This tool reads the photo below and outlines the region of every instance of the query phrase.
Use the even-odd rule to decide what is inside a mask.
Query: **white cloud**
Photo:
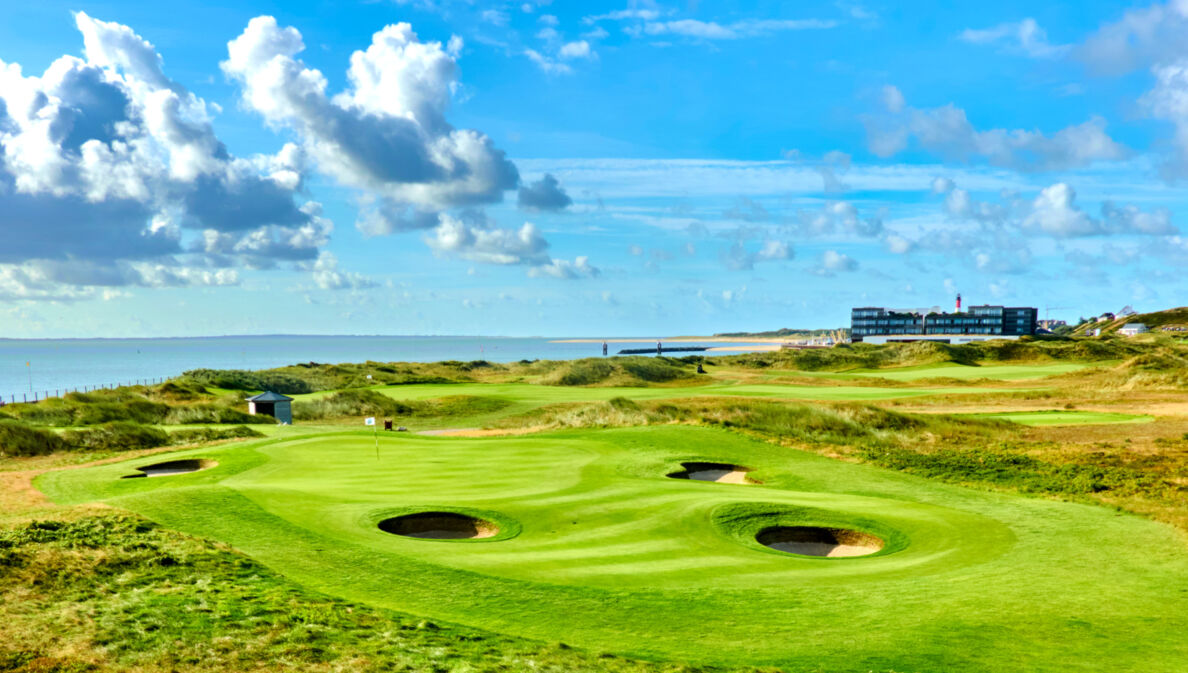
[[[364,289],[377,287],[378,283],[366,276],[358,273],[342,271],[338,269],[338,260],[336,256],[328,251],[322,251],[313,265],[312,274],[314,281],[318,287],[325,290]]]
[[[572,262],[550,258],[548,252],[549,244],[534,224],[525,222],[519,229],[500,228],[482,213],[470,212],[457,217],[442,213],[439,224],[425,239],[430,248],[438,255],[494,265],[516,265],[529,267],[529,275],[534,277],[547,276],[562,278],[574,278],[595,276],[600,272],[590,264],[587,257],[579,256]]]
[[[532,61],[544,72],[551,75],[569,74],[573,72],[572,68],[568,65],[557,61],[533,49],[526,49],[523,53]]]
[[[959,35],[960,39],[968,43],[984,45],[998,45],[1009,51],[1020,53],[1031,58],[1053,58],[1068,53],[1069,45],[1054,45],[1048,42],[1047,34],[1034,19],[1029,17],[1017,22],[1000,24],[989,29],[966,29]]]
[[[507,12],[496,9],[489,9],[481,11],[480,16],[481,20],[496,26],[505,27],[509,24],[509,16]]]
[[[859,263],[847,255],[831,250],[826,250],[822,255],[818,270],[825,274],[831,274],[841,272],[851,272],[857,270]]]
[[[583,17],[583,22],[587,24],[592,24],[604,20],[619,21],[636,19],[639,20],[652,21],[659,18],[661,14],[658,10],[646,9],[632,9],[618,10],[602,14]]]
[[[758,250],[753,251],[748,248],[741,238],[724,251],[721,257],[726,268],[736,271],[751,270],[757,263],[789,260],[794,258],[795,254],[792,246],[786,242],[773,239],[765,240]]]
[[[1077,48],[1077,56],[1099,71],[1110,74],[1119,74],[1147,65],[1172,63],[1188,55],[1188,44],[1183,37],[1188,31],[1188,4],[1182,0],[1173,0],[1165,4],[1153,4],[1147,7],[1129,10],[1117,21],[1103,25]]]
[[[651,21],[643,24],[641,32],[651,36],[673,35],[708,40],[732,40],[790,31],[830,29],[838,25],[837,21],[816,19],[774,20],[748,19],[723,25],[715,22],[692,19],[682,19],[661,22]]]
[[[591,49],[589,43],[585,40],[580,40],[566,43],[558,50],[558,56],[562,59],[570,60],[575,59],[588,59],[593,57],[594,53]]]
[[[446,121],[445,112],[458,75],[454,57],[438,42],[421,42],[407,23],[389,25],[373,35],[370,47],[352,54],[348,71],[349,88],[333,96],[327,95],[327,78],[295,57],[305,48],[300,33],[293,27],[280,27],[272,16],[254,17],[240,36],[228,43],[228,59],[220,64],[225,72],[241,84],[244,104],[264,117],[271,125],[292,127],[320,170],[342,184],[389,200],[427,210],[495,202],[519,182],[516,168],[487,136],[476,131],[455,129]]]
[[[19,65],[0,62],[0,213],[6,232],[0,263],[7,265],[9,285],[19,277],[42,288],[50,284],[100,286],[226,285],[239,277],[228,268],[235,264],[264,269],[279,260],[314,259],[319,241],[299,249],[238,252],[215,259],[191,254],[203,231],[213,231],[225,241],[239,241],[263,231],[297,231],[311,227],[328,234],[332,224],[298,205],[295,198],[302,185],[302,156],[288,145],[275,156],[233,157],[212,131],[207,103],[165,75],[156,48],[125,25],[101,21],[79,11],[74,19],[83,39],[85,60],[66,55],[54,60],[41,77],[25,76]],[[209,273],[192,270],[193,264],[212,264],[220,269]],[[57,289],[25,296],[67,296]],[[66,259],[80,269],[71,273],[60,265]]]
[[[880,156],[889,157],[905,149],[912,139],[923,149],[954,161],[984,160],[991,165],[1027,171],[1058,170],[1086,166],[1098,161],[1117,161],[1129,156],[1131,152],[1106,135],[1104,118],[1095,117],[1081,124],[1067,127],[1049,135],[1034,130],[1006,129],[977,130],[969,121],[964,110],[951,104],[931,109],[920,109],[906,106],[900,97],[885,95],[883,101],[886,115],[866,118],[869,150]]]

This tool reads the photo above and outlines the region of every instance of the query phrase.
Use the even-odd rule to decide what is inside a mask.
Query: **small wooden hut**
[[[246,399],[249,404],[248,413],[254,415],[260,414],[272,416],[284,424],[292,424],[291,402],[293,398],[275,392],[267,391]]]

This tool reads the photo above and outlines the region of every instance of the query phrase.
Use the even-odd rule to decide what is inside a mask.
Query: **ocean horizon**
[[[448,360],[506,362],[525,360],[563,360],[602,356],[601,337],[514,337],[435,335],[390,336],[386,335],[317,335],[265,334],[257,335],[133,338],[69,338],[35,339],[0,338],[0,398],[6,402],[60,395],[70,390],[135,383],[173,377],[193,369],[263,369],[308,362],[331,363],[362,362],[428,362]],[[680,347],[721,347],[726,343],[712,338],[662,337],[658,339],[681,339]],[[622,343],[609,349],[610,356],[640,341],[651,343],[650,337],[605,337],[608,343]],[[741,351],[761,344],[757,341],[729,344]]]

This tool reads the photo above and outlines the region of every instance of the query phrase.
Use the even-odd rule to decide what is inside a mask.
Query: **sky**
[[[650,336],[846,326],[851,306],[949,307],[959,291],[967,304],[1035,305],[1043,317],[1071,320],[1131,306],[1140,312],[1188,304],[1188,206],[1188,0],[1160,3],[911,2],[618,2],[399,0],[284,2],[100,1],[4,3],[0,25],[0,337],[136,337],[241,334],[445,334],[511,336]]]

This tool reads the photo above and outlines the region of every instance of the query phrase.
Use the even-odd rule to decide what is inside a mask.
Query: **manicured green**
[[[59,503],[102,501],[144,514],[168,527],[226,542],[306,587],[352,601],[509,634],[645,658],[722,665],[776,665],[795,671],[1183,671],[1188,655],[1188,545],[1172,527],[1105,508],[965,489],[868,466],[855,465],[756,441],[725,430],[676,426],[651,426],[490,439],[433,438],[381,433],[378,459],[372,434],[364,431],[275,438],[168,455],[213,458],[220,465],[204,472],[150,479],[118,478],[163,456],[43,475],[37,484]],[[888,542],[883,552],[864,558],[832,559],[798,557],[763,548],[752,537],[765,522],[845,526],[877,534]],[[515,536],[464,542],[420,540],[388,535],[374,525],[382,518],[411,508],[490,512],[520,527]],[[750,466],[761,485],[726,485],[664,478],[686,460],[730,462]],[[450,394],[489,394],[527,405],[533,393],[556,403],[569,391],[512,385],[483,386],[483,393],[449,385]],[[703,395],[705,389],[574,389],[579,398]],[[443,385],[384,388],[416,400],[441,397]],[[734,394],[786,397],[792,389],[776,386],[734,386]]]
[[[1147,415],[1089,411],[1048,410],[1050,411],[1034,411],[970,414],[977,417],[1004,420],[1019,424],[1033,427],[1125,423],[1146,423],[1154,421],[1154,417]]]

